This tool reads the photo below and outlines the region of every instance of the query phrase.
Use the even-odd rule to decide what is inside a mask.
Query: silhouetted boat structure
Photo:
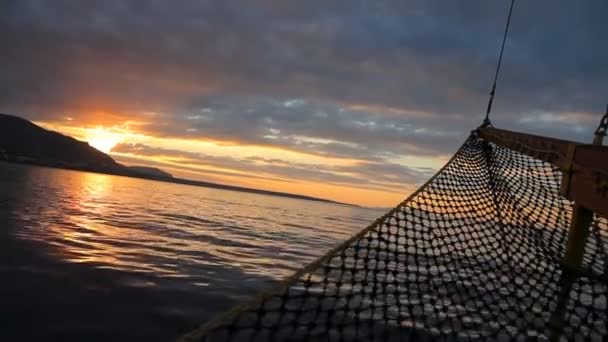
[[[359,233],[283,282],[277,288],[231,310],[183,337],[182,341],[309,341],[492,340],[581,340],[602,341],[608,339],[608,147],[600,145],[608,127],[608,110],[592,145],[502,130],[487,126],[475,130],[451,160],[424,185],[407,199]]]
[[[513,6],[512,1],[484,124],[473,132],[448,163],[425,184],[400,204],[357,234],[282,282],[278,287],[232,309],[182,337],[180,341],[425,341],[493,340],[607,341],[608,336],[608,148],[601,145],[608,128],[608,108],[595,134],[594,144],[584,144],[492,128],[489,118]]]

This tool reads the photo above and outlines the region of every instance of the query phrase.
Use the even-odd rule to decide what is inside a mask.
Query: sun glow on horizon
[[[87,140],[89,145],[94,148],[98,150],[107,154],[111,152],[114,147],[123,140],[123,137],[116,133],[107,130],[102,127],[95,127],[97,128],[87,130]]]
[[[256,145],[245,142],[210,139],[203,137],[190,138],[158,135],[153,131],[147,131],[145,125],[128,122],[117,122],[109,125],[98,123],[94,123],[52,122],[35,122],[47,129],[60,132],[86,142],[97,150],[109,154],[117,161],[126,165],[138,165],[156,167],[167,170],[178,177],[196,180],[311,196],[371,207],[388,207],[396,204],[415,188],[415,184],[400,182],[398,179],[392,182],[387,181],[370,184],[366,182],[348,182],[348,176],[357,177],[356,171],[361,160],[340,156],[320,155],[313,152],[268,145]],[[441,162],[434,157],[405,156],[393,161],[405,165],[428,168],[439,168]],[[334,177],[346,177],[344,181],[330,177],[326,180],[315,175],[299,174],[304,167],[323,169],[324,164],[328,166],[324,173]],[[252,159],[259,167],[256,172],[251,173]],[[355,170],[351,175],[339,169]],[[291,165],[294,169],[293,175],[287,172]],[[243,161],[243,167],[239,167],[238,161]],[[269,164],[278,163],[276,169]],[[317,144],[327,141],[315,140]]]

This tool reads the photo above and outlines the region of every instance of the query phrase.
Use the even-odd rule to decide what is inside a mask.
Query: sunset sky
[[[48,128],[88,141],[123,163],[159,167],[179,177],[302,194],[369,206],[392,206],[413,191],[449,159],[470,132],[482,122],[509,1],[360,1],[356,0],[256,1],[52,1],[4,0],[0,2],[0,83],[0,112],[22,116]],[[589,142],[608,101],[608,1],[517,1],[492,117],[496,127]]]

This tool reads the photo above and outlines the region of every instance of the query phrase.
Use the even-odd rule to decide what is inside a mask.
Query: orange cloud
[[[71,119],[60,122],[38,122],[46,128],[59,131],[87,142],[106,153],[114,147],[122,147],[110,153],[120,162],[132,165],[138,164],[159,167],[166,170],[179,177],[268,190],[293,193],[330,199],[337,201],[370,206],[388,207],[397,203],[415,188],[415,184],[406,182],[397,175],[390,177],[378,170],[377,178],[361,172],[376,172],[373,170],[362,169],[366,163],[356,159],[334,158],[295,151],[274,146],[270,147],[242,144],[237,142],[207,141],[199,139],[182,139],[158,137],[137,131],[143,126],[136,122],[124,122],[106,126],[93,124],[77,125]]]

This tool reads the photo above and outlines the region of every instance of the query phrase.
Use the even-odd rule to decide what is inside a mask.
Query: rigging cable
[[[513,9],[515,0],[511,0],[511,3],[503,37],[502,43],[498,60],[495,73],[493,84],[490,94],[490,98],[488,104],[485,117],[482,126],[487,126],[491,124],[489,117],[491,111],[496,88],[497,81],[500,70],[507,36],[510,24]]]

